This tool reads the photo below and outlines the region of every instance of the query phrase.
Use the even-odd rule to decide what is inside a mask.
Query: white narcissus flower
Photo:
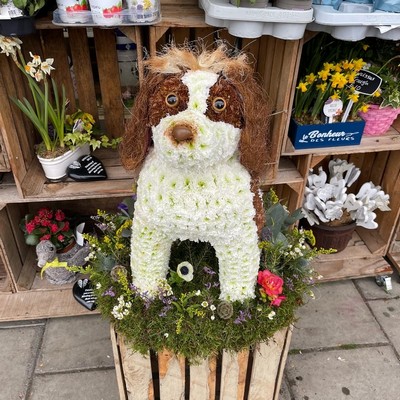
[[[22,41],[19,39],[15,37],[6,37],[2,35],[0,35],[0,47],[1,51],[0,53],[2,53],[6,54],[6,56],[12,55],[14,59],[16,55],[16,49],[20,50],[21,48]]]
[[[41,69],[44,73],[49,75],[51,71],[55,69],[52,65],[54,61],[54,59],[53,58],[49,58],[42,62],[40,66]]]

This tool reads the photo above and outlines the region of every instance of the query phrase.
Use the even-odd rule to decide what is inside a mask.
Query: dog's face
[[[202,168],[214,165],[227,160],[234,154],[238,146],[241,130],[244,124],[243,115],[243,106],[241,97],[234,85],[218,74],[208,71],[197,70],[187,72],[183,75],[168,75],[155,89],[149,101],[149,122],[152,129],[154,147],[154,151],[166,162],[177,168],[188,168],[193,167]]]

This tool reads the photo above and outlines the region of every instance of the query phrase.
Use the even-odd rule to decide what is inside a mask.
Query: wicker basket
[[[377,105],[370,105],[367,112],[358,112],[362,119],[366,121],[366,124],[364,129],[363,134],[368,136],[381,135],[387,132],[397,117],[400,113],[400,108],[387,107],[381,108]]]

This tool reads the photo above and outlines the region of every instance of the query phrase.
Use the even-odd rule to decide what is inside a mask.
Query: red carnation
[[[40,241],[49,240],[50,240],[51,237],[50,234],[45,234],[47,235],[43,235],[40,239]]]
[[[51,224],[50,227],[50,229],[52,233],[56,233],[59,229],[58,225],[56,224]]]
[[[35,230],[36,226],[35,222],[32,220],[30,221],[29,222],[25,224],[26,229],[28,234],[30,234]]]

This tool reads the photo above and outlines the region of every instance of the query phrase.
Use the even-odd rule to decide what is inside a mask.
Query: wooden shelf
[[[321,281],[332,281],[357,278],[387,274],[393,273],[391,266],[384,258],[384,253],[379,254],[379,251],[373,254],[357,232],[355,232],[347,248],[341,252],[333,254],[321,255],[313,261],[312,265],[315,270],[322,276]]]
[[[287,139],[286,146],[282,154],[287,156],[312,154],[317,155],[330,155],[343,154],[366,153],[381,151],[400,150],[400,131],[392,127],[385,135],[377,136],[363,136],[360,145],[352,146],[329,147],[295,150],[289,138]]]

